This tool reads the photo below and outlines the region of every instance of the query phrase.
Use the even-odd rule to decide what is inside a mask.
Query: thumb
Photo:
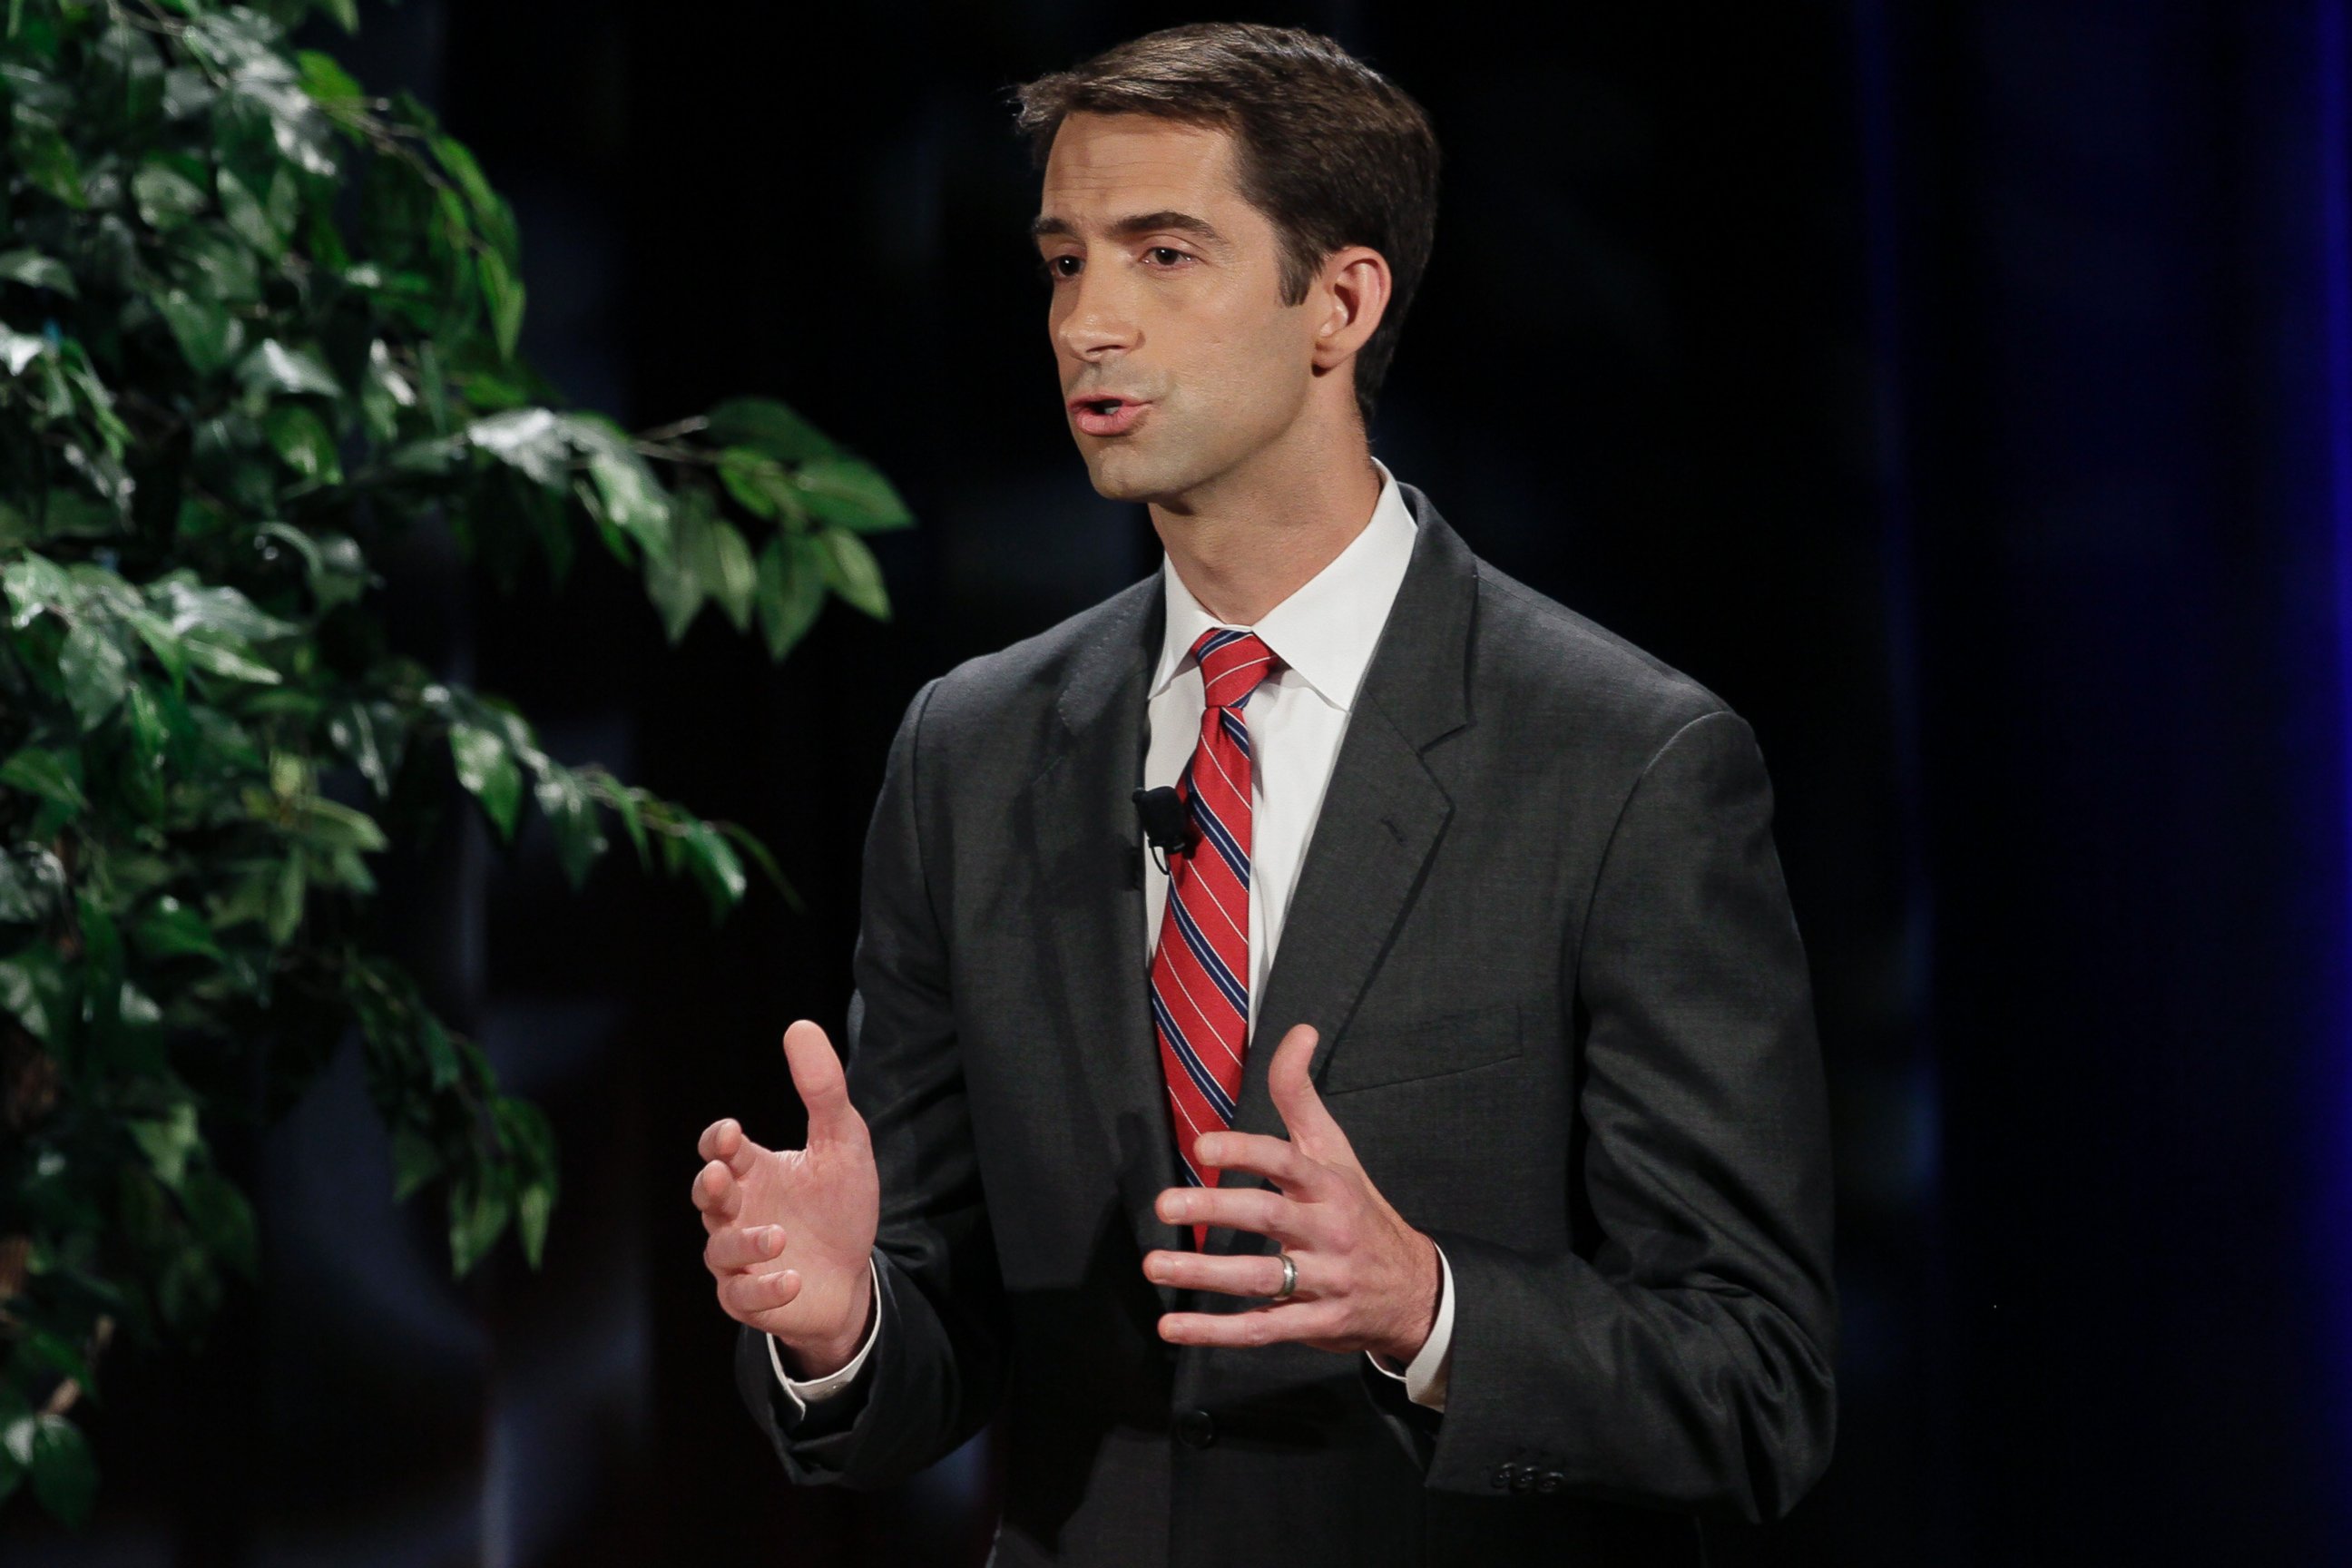
[[[1318,1035],[1312,1026],[1299,1023],[1285,1034],[1268,1065],[1268,1087],[1272,1100],[1294,1142],[1313,1158],[1353,1162],[1353,1152],[1344,1133],[1322,1102],[1308,1072]]]
[[[852,1138],[863,1131],[862,1121],[849,1100],[842,1065],[822,1026],[803,1018],[790,1025],[783,1037],[783,1047],[793,1082],[807,1110],[809,1144]]]

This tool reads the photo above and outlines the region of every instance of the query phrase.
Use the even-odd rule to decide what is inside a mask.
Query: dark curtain
[[[2344,1005],[2347,289],[2345,9],[2329,4],[1885,5],[1864,12],[1861,51],[1886,481],[1880,500],[1906,640],[1927,970],[1927,1058],[1939,1133],[1937,1343],[1949,1396],[1927,1419],[1949,1434],[1937,1552],[1966,1562],[2338,1560],[2347,1549],[2347,1141],[2352,1131]]]
[[[1553,12],[1338,0],[1249,14],[1332,32],[1430,107],[1448,157],[1436,254],[1384,395],[1374,447],[1496,563],[1694,673],[1754,721],[1777,786],[1779,841],[1814,969],[1836,1116],[1843,1425],[1830,1475],[1786,1521],[1714,1534],[1724,1564],[2338,1562],[2352,1554],[2352,54],[2344,0],[1589,5]],[[790,400],[897,478],[923,526],[879,542],[899,613],[887,627],[835,611],[781,669],[711,623],[667,651],[640,594],[591,551],[568,590],[499,601],[453,558],[401,562],[394,603],[417,647],[540,718],[558,755],[603,762],[773,843],[804,908],[761,896],[714,931],[696,895],[612,861],[572,900],[540,832],[505,855],[471,822],[387,879],[404,938],[446,1005],[557,1119],[567,1184],[541,1275],[507,1256],[454,1287],[434,1216],[389,1206],[390,1163],[349,1060],[260,1153],[269,1277],[201,1355],[110,1369],[101,1517],[79,1541],[11,1510],[0,1556],[14,1564],[976,1563],[986,1548],[993,1458],[985,1437],[898,1496],[791,1491],[738,1406],[688,1191],[699,1129],[730,1113],[775,1143],[800,1134],[777,1039],[793,1016],[842,1021],[861,837],[891,728],[923,679],[1093,603],[1157,561],[1141,512],[1099,500],[1067,441],[1024,233],[1037,180],[1009,132],[1005,87],[1195,10],[1148,5],[642,6],[621,0],[407,0],[330,47],[373,89],[415,88],[474,145],[521,217],[530,353],[572,394],[643,426],[753,390]]]

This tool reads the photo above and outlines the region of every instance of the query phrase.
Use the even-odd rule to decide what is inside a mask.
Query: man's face
[[[1120,500],[1173,500],[1241,468],[1297,423],[1311,384],[1316,290],[1297,307],[1281,304],[1276,229],[1236,189],[1229,133],[1141,115],[1076,113],[1060,125],[1045,169],[1036,240],[1051,287],[1049,321],[1067,418],[1098,492]],[[1068,401],[1118,397],[1123,405],[1107,416]]]

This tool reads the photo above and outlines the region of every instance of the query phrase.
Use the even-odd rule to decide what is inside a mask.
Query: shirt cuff
[[[1405,1383],[1408,1400],[1434,1411],[1444,1412],[1450,1367],[1450,1342],[1454,1318],[1454,1292],[1450,1268],[1442,1248],[1433,1244],[1440,1258],[1442,1277],[1440,1298],[1431,1333],[1422,1348],[1402,1373],[1392,1369],[1380,1355],[1369,1351],[1365,1352],[1371,1364],[1383,1373]]]
[[[866,1362],[878,1336],[880,1320],[878,1268],[869,1256],[869,1269],[873,1279],[873,1320],[863,1345],[850,1362],[832,1373],[812,1380],[796,1380],[787,1373],[781,1362],[776,1337],[764,1335],[773,1372],[800,1414],[805,1415],[808,1405],[842,1391],[853,1382]]]

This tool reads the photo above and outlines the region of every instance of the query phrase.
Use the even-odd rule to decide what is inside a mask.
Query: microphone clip
[[[1140,824],[1156,864],[1163,874],[1170,874],[1169,856],[1189,854],[1192,842],[1185,803],[1176,788],[1165,785],[1153,788],[1137,788],[1131,795]]]

